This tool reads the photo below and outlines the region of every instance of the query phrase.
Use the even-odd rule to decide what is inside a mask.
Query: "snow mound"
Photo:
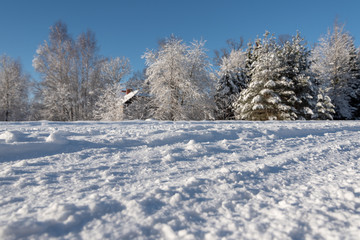
[[[173,156],[170,155],[172,154],[168,154],[166,155],[162,158],[163,163],[164,162],[173,162],[175,160]]]
[[[47,129],[46,133],[28,133],[15,130],[6,131],[0,135],[0,162],[7,162],[21,159],[34,158],[63,152],[67,149],[67,151],[71,151],[71,145],[67,146],[69,142],[67,138],[71,133],[64,131],[55,130],[51,134]],[[45,134],[49,134],[47,137],[44,137]],[[66,145],[66,149],[64,148]]]
[[[196,152],[200,150],[202,150],[202,145],[198,143],[195,142],[195,140],[190,140],[186,145],[185,149],[191,151]]]
[[[63,144],[67,143],[67,137],[65,137],[69,134],[68,133],[63,131],[54,131],[56,132],[52,132],[46,139],[47,144],[48,143],[52,143]]]
[[[24,137],[24,134],[22,132],[18,131],[5,131],[4,133],[0,134],[0,139],[4,140],[6,144],[7,143],[12,143],[20,141],[22,141]]]

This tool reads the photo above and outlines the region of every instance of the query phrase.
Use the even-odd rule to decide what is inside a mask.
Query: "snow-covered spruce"
[[[289,78],[281,75],[282,72],[280,59],[278,55],[279,47],[275,42],[273,37],[269,36],[268,32],[265,34],[263,39],[257,39],[255,43],[255,47],[252,54],[254,60],[251,66],[251,79],[247,89],[242,91],[238,99],[234,104],[236,119],[255,120],[289,120],[296,119],[295,109],[293,107],[290,103],[295,101],[295,93],[293,90],[293,85]]]
[[[284,42],[279,51],[278,54],[281,64],[281,76],[287,78],[290,83],[295,95],[290,97],[288,101],[288,104],[292,105],[295,110],[296,119],[301,120],[307,120],[315,118],[315,114],[314,111],[316,103],[316,94],[318,91],[313,75],[310,70],[310,60],[309,62],[310,52],[307,48],[304,40],[298,32],[292,39]]]
[[[245,70],[246,56],[244,51],[240,49],[241,50],[232,50],[229,56],[223,57],[221,63],[220,67],[219,78],[216,88],[216,92],[214,98],[216,106],[216,119],[221,120],[230,120],[235,118],[233,109],[232,105],[238,96],[241,91],[246,88],[247,80]]]
[[[284,120],[307,119],[312,119],[314,115],[316,89],[313,83],[309,67],[310,65],[308,59],[309,53],[299,33],[290,40],[285,42],[281,45],[277,44],[272,36],[267,32],[262,39],[257,39],[254,46],[249,46],[247,57],[248,58],[246,66],[247,75],[250,81],[246,90],[242,91],[239,97],[233,104],[235,111],[236,119],[255,120]]]
[[[329,96],[322,91],[324,90],[320,88],[317,97],[317,102],[315,108],[315,119],[324,120],[333,120],[333,116],[335,115],[335,106],[333,105]]]

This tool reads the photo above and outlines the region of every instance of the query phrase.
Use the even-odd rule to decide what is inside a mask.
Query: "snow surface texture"
[[[55,123],[45,122],[0,123],[0,239],[223,239],[360,239],[360,122],[353,121],[309,122],[162,122],[155,121]]]

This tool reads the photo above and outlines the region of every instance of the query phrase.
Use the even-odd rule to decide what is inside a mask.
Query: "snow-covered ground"
[[[299,122],[164,122],[154,121],[57,123],[44,121],[42,122],[0,123],[0,239],[7,239],[165,239],[360,239],[360,121]]]

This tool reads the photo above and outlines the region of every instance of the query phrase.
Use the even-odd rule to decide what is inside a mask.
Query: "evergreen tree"
[[[234,119],[234,113],[232,105],[238,95],[242,90],[246,88],[246,76],[244,71],[245,67],[245,60],[246,58],[245,53],[241,49],[236,51],[232,51],[228,57],[223,57],[219,73],[220,77],[217,84],[216,89],[216,93],[214,97],[216,106],[216,119],[221,120],[225,120]]]
[[[248,46],[246,50],[245,65],[244,70],[247,84],[248,83],[249,83],[252,77],[251,75],[252,71],[252,65],[255,59],[255,57],[253,53],[255,52],[254,48],[254,46],[256,50],[257,49],[260,43],[260,39],[257,39],[257,41],[255,41],[255,46],[250,42],[249,41]]]
[[[349,61],[355,65],[352,66],[351,73],[351,77],[352,75],[351,81],[349,81],[350,93],[350,99],[349,103],[353,110],[353,118],[356,119],[360,119],[360,51],[353,46],[351,55],[353,59]]]
[[[331,101],[330,97],[325,94],[322,89],[319,89],[319,91],[317,97],[317,102],[315,108],[315,113],[313,117],[314,119],[323,120],[333,120],[333,117],[335,113],[335,107],[331,102]]]
[[[296,111],[293,106],[296,101],[296,96],[294,90],[294,84],[290,79],[283,75],[283,65],[279,56],[280,48],[275,42],[273,37],[267,32],[262,40],[257,38],[252,54],[251,74],[250,72],[251,80],[247,89],[241,92],[239,98],[234,104],[236,119],[253,120],[293,120],[297,118]]]
[[[310,71],[310,64],[309,60],[310,52],[307,48],[303,38],[301,37],[299,31],[296,36],[292,37],[292,39],[285,41],[283,41],[280,49],[278,54],[281,64],[282,71],[281,72],[281,76],[287,78],[289,82],[291,82],[295,95],[293,99],[293,106],[297,115],[296,119],[312,119],[314,114],[313,109],[315,108],[316,100],[316,89],[312,75]]]

